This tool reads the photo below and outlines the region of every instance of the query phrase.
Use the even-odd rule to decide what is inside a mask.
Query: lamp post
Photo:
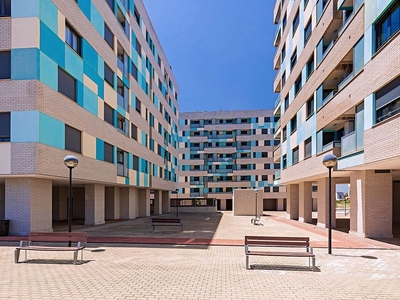
[[[337,162],[337,158],[336,156],[332,154],[327,154],[323,159],[323,165],[329,169],[329,194],[328,213],[329,211],[328,218],[329,218],[328,225],[328,254],[332,254],[332,205],[331,180],[331,172],[333,167],[336,166]]]
[[[72,195],[71,197],[72,189],[72,169],[78,165],[78,160],[75,156],[69,155],[64,158],[64,163],[69,169],[69,187],[68,206],[68,232],[71,232],[72,220]],[[67,246],[71,247],[71,241],[69,241]]]
[[[175,202],[176,210],[176,216],[178,219],[178,194],[179,190],[178,187],[175,191],[176,195],[176,204]]]
[[[255,195],[255,216],[253,224],[256,225],[257,225],[257,221],[258,209],[258,189],[256,189],[258,188],[254,189]]]

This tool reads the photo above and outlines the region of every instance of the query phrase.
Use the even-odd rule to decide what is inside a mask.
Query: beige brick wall
[[[0,18],[0,51],[3,50],[10,50],[11,48],[11,18]]]
[[[10,235],[27,235],[31,231],[52,231],[52,180],[35,178],[5,178],[5,195],[6,199],[5,212],[5,218],[10,220]]]

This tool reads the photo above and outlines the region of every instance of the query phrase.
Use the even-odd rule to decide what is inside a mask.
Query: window
[[[282,31],[284,31],[287,23],[287,15],[286,12],[282,20]]]
[[[74,101],[76,101],[76,80],[63,70],[59,68],[58,69],[58,91]]]
[[[81,38],[71,26],[67,23],[65,25],[65,41],[77,54],[81,56]]]
[[[284,44],[281,51],[281,62],[282,64],[286,55],[286,49],[285,44]]]
[[[275,193],[279,192],[279,187],[273,187],[273,192]]]
[[[6,17],[11,16],[11,0],[0,0],[0,17]]]
[[[0,51],[0,67],[1,65],[0,72],[0,79],[10,79],[11,77],[11,51]]]
[[[113,12],[114,12],[114,0],[106,0],[107,3]]]
[[[376,119],[376,124],[396,114],[400,113],[400,76],[399,76],[382,88],[375,93]]]
[[[282,139],[284,142],[287,138],[287,127],[285,126],[282,130]]]
[[[312,154],[312,141],[311,137],[309,138],[305,141],[305,158],[307,158],[311,156]]]
[[[264,187],[264,193],[269,193],[270,191],[270,187],[268,186],[269,187]]]
[[[104,38],[111,48],[114,49],[114,36],[113,34],[106,24],[104,26]]]
[[[291,71],[292,71],[297,62],[297,47],[294,51],[294,52],[291,57],[291,62],[290,67],[291,65]]]
[[[268,134],[268,129],[262,129],[262,134]]]
[[[106,161],[112,163],[113,163],[113,146],[105,142],[104,145],[104,161]]]
[[[293,164],[295,164],[299,162],[299,147],[297,147],[293,149],[292,152]]]
[[[131,73],[133,77],[134,77],[137,82],[138,80],[138,70],[135,64],[132,62],[132,69]]]
[[[293,21],[292,30],[292,34],[294,35],[296,31],[299,24],[299,11],[297,11]]]
[[[312,96],[307,102],[307,118],[314,114],[314,97]]]
[[[287,155],[286,154],[282,156],[282,169],[286,169],[287,165]]]
[[[135,47],[136,51],[139,55],[140,57],[141,55],[141,51],[142,53],[141,48],[141,46],[138,40],[136,38],[136,42]]]
[[[109,83],[113,88],[114,85],[114,73],[109,66],[105,63],[104,64],[104,77],[105,81]]]
[[[271,165],[268,163],[269,164],[264,164],[264,169],[271,169]]]
[[[262,181],[268,181],[268,175],[262,175]]]
[[[264,140],[264,146],[270,146],[270,140]]]
[[[261,155],[262,158],[264,158],[268,157],[268,152],[262,152]]]
[[[122,115],[118,113],[117,114],[117,127],[118,131],[126,135],[127,136],[129,136],[129,124],[127,119]]]
[[[136,102],[135,108],[138,113],[141,114],[141,104],[140,100],[136,97],[135,104]]]
[[[282,88],[283,88],[286,82],[286,71],[284,71],[281,78],[282,84]]]
[[[297,128],[297,115],[295,115],[290,121],[291,131],[291,135]]]
[[[287,110],[289,106],[289,95],[287,95],[284,99],[284,111],[288,111]]]
[[[306,8],[309,1],[310,0],[304,0],[304,10]]]
[[[312,54],[312,55],[308,61],[307,60],[306,67],[306,79],[308,79],[314,70],[314,54]]]
[[[10,112],[1,112],[0,115],[0,142],[6,142],[10,141]]]
[[[312,20],[310,17],[310,19],[306,25],[304,29],[304,43],[305,45],[308,41],[311,35],[312,29]]]
[[[376,46],[376,51],[384,44],[400,29],[400,1],[395,1],[394,5],[389,9],[381,19],[376,22],[375,26]]]
[[[65,148],[66,150],[70,150],[79,153],[81,153],[81,131],[67,125],[65,125]]]
[[[105,104],[104,105],[104,120],[108,123],[114,126],[114,115],[113,110],[109,105]]]
[[[137,140],[137,126],[132,123],[131,126],[131,137],[136,140]]]
[[[138,25],[140,26],[140,15],[135,5],[134,8],[134,17]]]
[[[301,89],[302,87],[302,75],[300,74],[296,80],[294,84],[294,91],[295,97]]]

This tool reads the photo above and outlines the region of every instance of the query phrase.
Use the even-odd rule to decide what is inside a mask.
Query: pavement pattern
[[[333,255],[327,254],[326,243],[327,230],[310,224],[305,224],[285,219],[284,215],[262,216],[260,227],[250,224],[250,217],[234,216],[230,213],[198,214],[180,214],[185,228],[179,233],[179,227],[157,227],[155,233],[151,233],[149,218],[141,218],[95,226],[74,226],[73,231],[87,231],[91,240],[84,252],[84,261],[77,265],[72,265],[72,253],[56,252],[29,252],[27,263],[14,264],[14,248],[23,237],[0,237],[0,249],[1,276],[0,281],[0,299],[216,299],[400,299],[400,248],[395,242],[379,241],[352,236],[333,230]],[[313,245],[318,272],[310,271],[307,258],[275,257],[250,257],[251,270],[246,270],[243,240],[246,235],[309,236]],[[163,215],[170,218],[174,215]]]

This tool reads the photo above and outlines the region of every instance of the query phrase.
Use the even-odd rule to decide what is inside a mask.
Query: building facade
[[[263,205],[265,210],[284,210],[285,187],[274,186],[275,173],[280,166],[273,163],[273,147],[278,141],[274,141],[274,119],[272,110],[250,110],[244,111],[192,112],[181,112],[179,118],[179,194],[179,198],[216,198],[218,210],[232,210],[232,203],[233,189],[261,189],[263,193]]]
[[[400,124],[400,36],[400,0],[369,1],[355,0],[276,0],[274,12],[274,21],[277,27],[274,43],[276,50],[273,64],[277,72],[274,83],[274,92],[279,93],[274,112],[280,119],[276,126],[275,137],[281,139],[281,145],[274,150],[275,163],[281,163],[281,176],[276,182],[287,186],[287,213],[290,218],[311,223],[311,202],[313,198],[317,201],[318,224],[326,227],[328,223],[328,207],[336,208],[334,201],[329,204],[328,171],[321,162],[328,153],[338,156],[338,162],[333,172],[333,185],[341,183],[350,184],[350,233],[366,237],[393,237],[393,224],[400,222],[400,138],[398,131]],[[331,222],[335,226],[336,220],[334,215]],[[316,186],[318,190],[313,192],[312,186]],[[332,188],[332,200],[336,197]]]
[[[10,234],[26,234],[30,231],[52,231],[54,221],[67,219],[67,206],[69,170],[63,163],[64,157],[71,154],[78,158],[79,164],[73,170],[73,218],[83,219],[86,225],[103,224],[106,219],[126,219],[169,212],[170,191],[176,189],[178,114],[178,85],[141,0],[0,0],[0,157],[0,219],[10,219]]]

